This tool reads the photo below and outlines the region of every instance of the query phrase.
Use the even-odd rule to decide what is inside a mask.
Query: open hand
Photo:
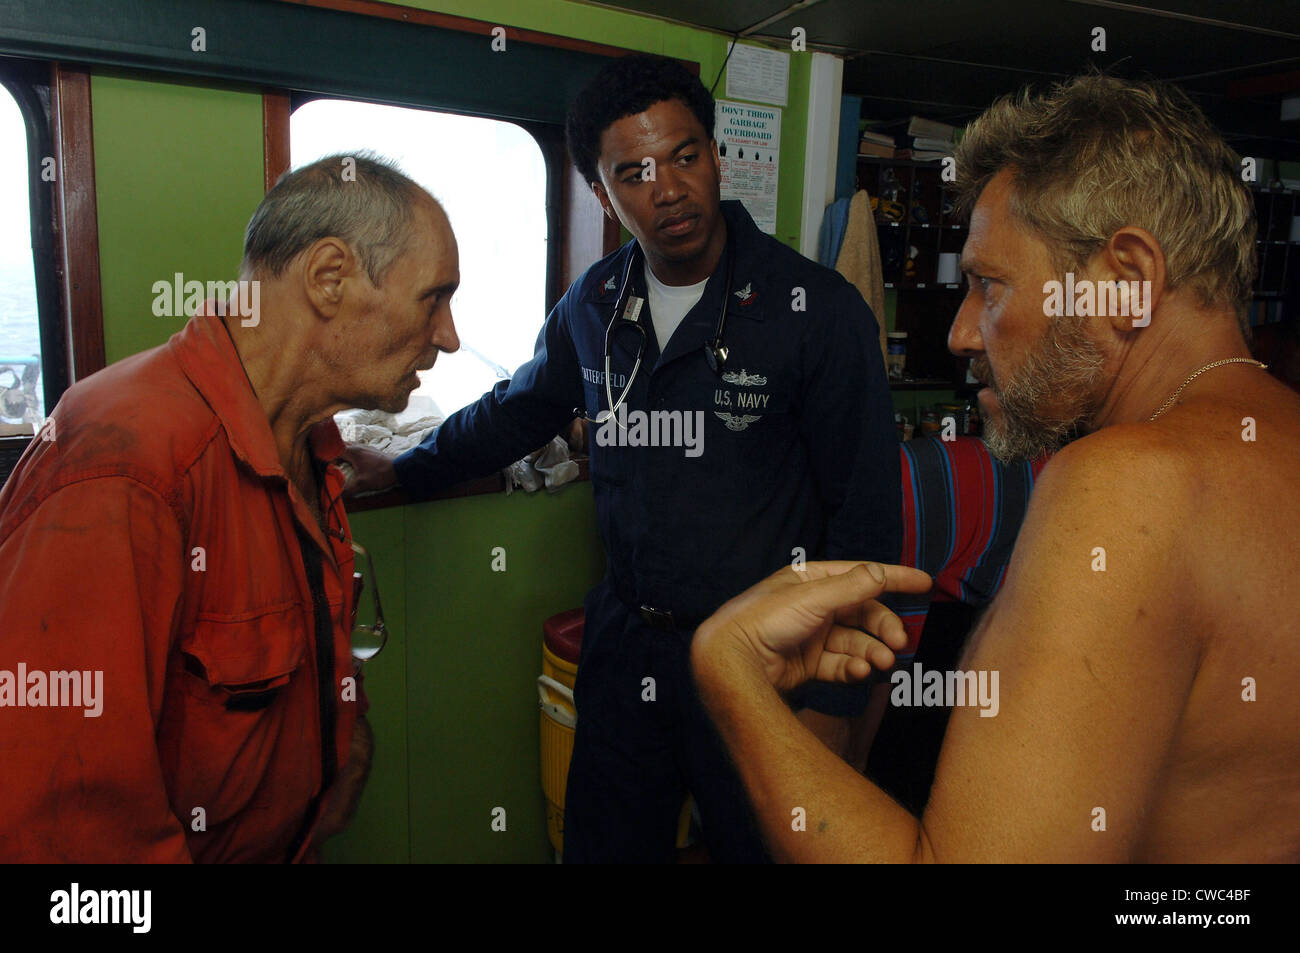
[[[875,563],[845,562],[811,562],[801,572],[787,566],[726,603],[697,629],[692,652],[697,666],[711,654],[739,651],[760,667],[769,684],[784,694],[811,679],[836,682],[860,681],[873,670],[886,670],[894,664],[894,651],[906,646],[906,634],[900,618],[874,598],[884,592],[924,593],[933,585],[928,574],[911,568]]]

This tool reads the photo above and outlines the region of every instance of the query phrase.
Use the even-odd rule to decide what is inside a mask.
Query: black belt
[[[641,605],[636,612],[647,626],[662,631],[693,631],[706,617],[687,616],[683,614],[646,605]]]
[[[676,631],[693,632],[710,614],[695,615],[640,603],[627,591],[614,584],[611,588],[617,598],[631,614],[638,616],[646,626],[661,631]]]

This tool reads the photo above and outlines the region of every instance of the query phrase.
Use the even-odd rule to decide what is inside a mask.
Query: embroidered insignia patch
[[[767,379],[765,376],[756,374],[748,374],[743,367],[739,372],[730,371],[723,374],[722,378],[724,382],[744,386],[763,386],[767,384]]]
[[[715,415],[723,422],[728,429],[737,432],[745,430],[752,423],[761,419],[761,416],[745,415],[733,415],[728,413],[715,411]]]

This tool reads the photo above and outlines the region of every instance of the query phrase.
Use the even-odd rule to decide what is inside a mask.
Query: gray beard
[[[987,358],[978,358],[972,363],[977,375],[989,381],[1000,406],[1000,419],[986,418],[984,438],[993,456],[1003,463],[1021,462],[1057,451],[1088,426],[1099,406],[1098,385],[1103,376],[1104,354],[1083,332],[1085,317],[1062,317],[1053,320],[1041,342],[1002,387],[980,370],[988,371]]]

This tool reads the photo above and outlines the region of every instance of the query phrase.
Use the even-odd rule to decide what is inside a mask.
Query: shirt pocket
[[[196,677],[185,681],[191,695],[231,711],[259,711],[270,707],[302,664],[306,654],[305,621],[308,617],[305,608],[295,603],[287,603],[243,618],[197,619],[192,636],[181,643],[186,672]]]
[[[288,803],[298,799],[305,810],[314,783],[310,753],[319,749],[303,742],[312,735],[312,690],[306,670],[308,610],[295,603],[286,603],[242,616],[200,617],[189,635],[182,638],[174,674],[183,690],[169,693],[160,734],[160,749],[174,776],[175,807],[182,818],[189,818],[196,807],[203,807],[209,828],[249,807],[265,806],[272,798]]]

